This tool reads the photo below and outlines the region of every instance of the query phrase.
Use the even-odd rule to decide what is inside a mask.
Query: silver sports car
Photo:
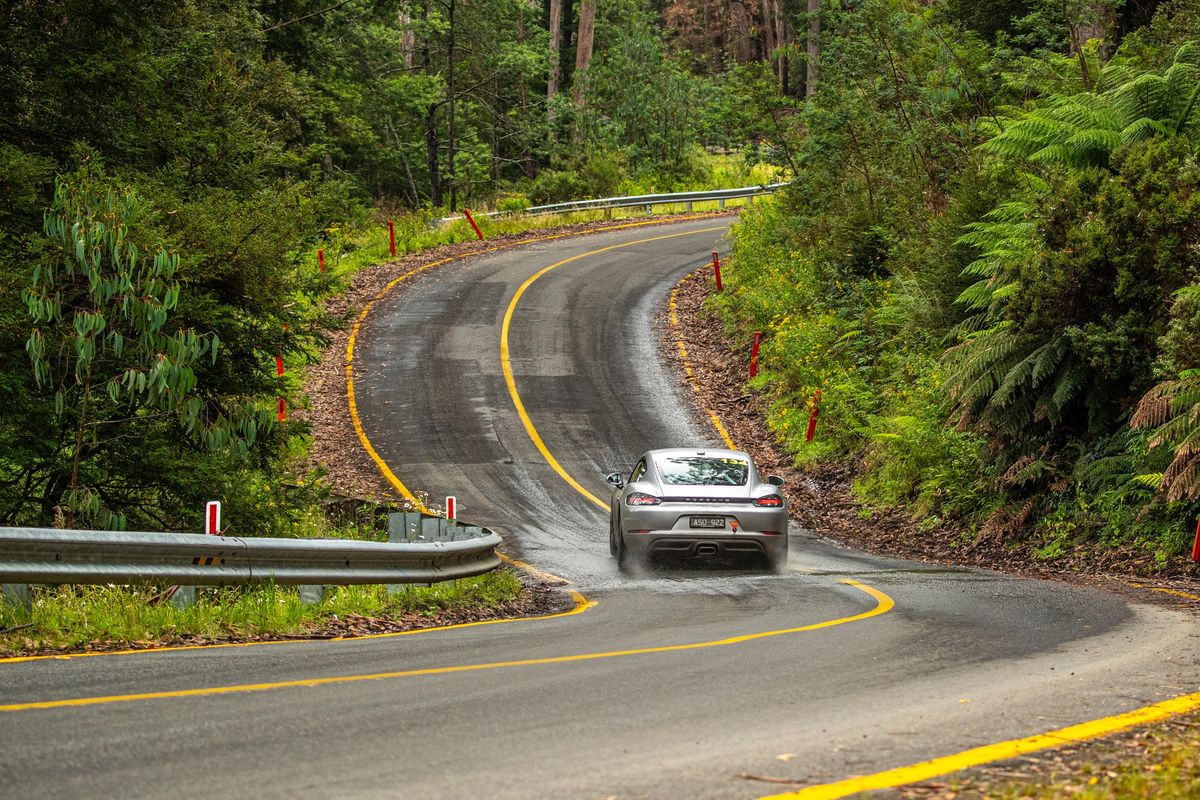
[[[773,571],[780,571],[786,566],[788,513],[786,501],[779,489],[784,480],[772,475],[764,481],[747,452],[721,449],[663,449],[646,452],[626,479],[620,472],[607,475],[607,481],[614,486],[610,508],[610,549],[623,569],[631,560],[645,560],[652,556],[703,557],[764,556]]]

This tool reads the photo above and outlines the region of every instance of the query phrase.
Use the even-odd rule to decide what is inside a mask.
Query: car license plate
[[[710,517],[692,516],[690,519],[690,527],[696,529],[724,529],[726,525],[725,517],[718,516],[716,517]]]

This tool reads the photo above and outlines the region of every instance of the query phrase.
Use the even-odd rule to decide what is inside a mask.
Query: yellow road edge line
[[[0,712],[12,712],[79,707],[159,699],[201,697],[303,687],[314,687],[410,677],[471,672],[507,668],[573,663],[613,658],[695,650],[734,645],[765,638],[820,630],[885,614],[894,607],[894,601],[882,591],[853,580],[845,579],[840,582],[853,587],[876,599],[876,606],[866,612],[798,627],[740,635],[712,641],[541,658],[406,670],[389,672],[191,689],[20,703],[0,705]]]
[[[184,645],[110,651],[9,657],[0,659],[0,665],[50,660],[62,661],[83,658],[156,654],[181,651],[255,647],[271,645],[344,643],[375,639],[382,639],[506,623],[555,619],[579,614],[597,605],[597,601],[589,600],[575,590],[567,590],[574,604],[570,610],[543,615],[523,617],[510,617],[382,633],[340,637],[328,639],[285,639],[251,642],[233,642],[197,645]],[[534,569],[535,576],[549,578],[564,584],[565,580]],[[532,569],[521,562],[511,561],[518,567]],[[502,554],[497,553],[503,560],[512,561]]]
[[[609,504],[580,485],[559,463],[549,450],[527,412],[517,388],[510,358],[509,335],[512,320],[521,297],[530,286],[545,274],[562,266],[584,258],[615,250],[646,243],[722,230],[724,226],[720,226],[679,233],[662,235],[608,246],[570,256],[541,269],[529,278],[517,289],[504,315],[501,331],[500,353],[501,365],[509,395],[529,437],[549,466],[571,487],[585,498],[605,511],[609,510]]]
[[[675,337],[678,350],[687,378],[688,384],[695,395],[699,406],[705,413],[728,448],[734,450],[738,449],[725,427],[715,413],[703,404],[700,388],[696,379],[688,358],[687,350],[681,334],[677,311],[677,297],[680,285],[696,273],[690,273],[682,278],[671,291],[669,303],[669,320]]]
[[[1200,602],[1200,596],[1174,589],[1162,587],[1155,587],[1127,580],[1121,580],[1124,584],[1133,588],[1152,591],[1181,597],[1191,600]]]
[[[571,583],[569,580],[540,569],[533,566],[523,561],[518,560],[498,551],[495,554],[503,561],[530,574],[535,577],[547,583],[562,585],[567,585]]]
[[[1174,698],[1128,712],[1075,725],[1038,735],[991,744],[912,765],[832,783],[811,786],[795,791],[765,796],[758,800],[833,800],[866,791],[893,788],[930,779],[971,767],[1017,757],[1029,753],[1095,738],[1166,719],[1176,715],[1200,709],[1200,692]]]
[[[1177,596],[1196,601],[1200,601],[1200,596],[1173,589],[1157,587],[1155,587],[1151,590],[1158,592]]]

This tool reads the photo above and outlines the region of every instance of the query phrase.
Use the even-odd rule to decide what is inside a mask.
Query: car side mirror
[[[624,487],[625,482],[622,474],[618,472],[613,472],[606,476],[606,481],[619,489]]]
[[[773,475],[767,477],[767,483],[777,487],[781,487],[786,483],[782,477]]]

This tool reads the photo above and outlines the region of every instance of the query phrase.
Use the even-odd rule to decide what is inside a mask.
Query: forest
[[[196,530],[203,500],[221,496],[242,533],[281,534],[317,516],[321,477],[304,469],[305,424],[277,414],[277,396],[302,407],[302,373],[339,322],[321,309],[341,280],[314,269],[317,247],[341,247],[388,217],[424,223],[463,206],[508,209],[575,198],[756,183],[766,174],[783,176],[792,186],[738,222],[727,290],[709,302],[734,339],[764,331],[763,370],[750,386],[770,399],[769,426],[803,465],[854,464],[859,497],[870,505],[902,506],[934,536],[942,529],[1024,543],[1048,558],[1080,545],[1139,547],[1163,564],[1185,549],[1200,508],[1200,166],[1200,4],[1192,0],[279,0],[273,2],[17,0],[0,13],[0,282],[0,524]],[[809,444],[802,436],[815,389],[823,392],[821,437]],[[277,355],[293,368],[276,375]]]
[[[1200,107],[1200,7],[1194,2],[867,2],[823,5],[817,90],[791,118],[779,145],[796,166],[792,186],[779,203],[743,216],[735,248],[733,290],[711,300],[736,337],[763,330],[766,371],[753,384],[770,399],[769,425],[803,464],[852,463],[857,470],[856,495],[871,507],[902,506],[930,534],[988,540],[1048,560],[1082,552],[1095,561],[1118,549],[1147,569],[1181,564],[1190,550],[1200,504]],[[822,390],[822,437],[804,442],[814,391]]]

